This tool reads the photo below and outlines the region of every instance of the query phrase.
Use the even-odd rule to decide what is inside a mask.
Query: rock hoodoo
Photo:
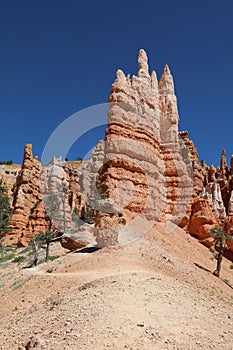
[[[139,215],[145,219],[155,222],[169,220],[187,226],[187,219],[183,220],[187,212],[191,211],[190,197],[192,197],[192,181],[189,162],[185,161],[181,151],[181,145],[186,148],[185,144],[180,137],[178,131],[178,123],[179,119],[173,79],[168,66],[166,65],[159,82],[155,71],[149,74],[148,59],[144,50],[140,50],[138,57],[138,75],[131,78],[125,75],[121,70],[117,70],[116,79],[113,84],[109,100],[108,126],[106,132],[104,165],[100,177],[102,195],[106,198],[112,199],[127,223]],[[112,214],[114,227],[117,227],[116,217]],[[106,228],[112,220],[104,218],[108,224]],[[123,222],[121,217],[118,222]],[[102,223],[102,230],[105,228]],[[189,156],[187,151],[187,161]]]
[[[13,242],[17,242],[22,238],[27,236],[26,240],[29,239],[32,234],[33,229],[30,227],[31,225],[30,221],[32,212],[37,206],[41,202],[40,185],[40,176],[41,164],[37,157],[33,157],[31,144],[25,145],[23,161],[21,170],[16,178],[15,189],[14,188],[13,201],[12,206],[13,206],[11,222],[11,231],[8,238]]]
[[[138,56],[138,72],[136,76],[125,75],[121,69],[116,72],[116,78],[112,86],[109,100],[108,123],[104,141],[100,141],[93,152],[91,159],[83,162],[64,162],[55,158],[49,165],[42,167],[37,157],[32,157],[32,145],[26,145],[22,167],[7,177],[4,169],[0,166],[0,179],[6,187],[11,198],[12,208],[11,232],[6,238],[6,242],[16,242],[26,245],[31,236],[47,229],[49,220],[45,200],[48,193],[55,192],[59,184],[63,185],[63,199],[60,209],[66,221],[64,229],[70,230],[64,239],[64,245],[75,247],[86,245],[92,238],[93,232],[99,246],[118,244],[121,240],[125,242],[130,234],[130,224],[139,219],[153,224],[159,221],[166,223],[169,232],[169,223],[179,225],[209,247],[212,243],[210,237],[210,228],[220,225],[224,226],[229,234],[233,234],[233,155],[228,168],[226,157],[226,151],[222,152],[220,167],[207,166],[204,161],[199,162],[197,150],[187,131],[178,132],[179,117],[173,79],[169,68],[166,64],[159,80],[155,71],[150,72],[146,52],[140,49]],[[82,223],[86,222],[78,236],[75,231]],[[79,219],[73,221],[74,212]],[[233,245],[229,244],[229,248],[233,253]],[[57,225],[58,231],[63,229]],[[89,233],[85,236],[85,230]]]

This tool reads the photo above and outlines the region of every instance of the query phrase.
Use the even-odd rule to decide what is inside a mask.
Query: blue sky
[[[209,163],[218,164],[222,148],[226,148],[228,159],[233,151],[232,139],[233,123],[232,107],[233,93],[233,2],[229,0],[217,1],[178,1],[105,1],[35,0],[2,0],[0,4],[0,45],[1,49],[0,66],[0,113],[1,119],[0,160],[12,159],[16,162],[21,162],[25,143],[33,143],[34,153],[41,157],[43,149],[51,133],[61,122],[74,113],[84,108],[107,101],[116,70],[121,67],[126,73],[137,74],[137,51],[143,47],[149,55],[150,70],[155,69],[160,77],[163,66],[168,63],[174,76],[179,104],[180,120],[180,130],[188,129],[190,136],[198,147],[200,159],[205,159]],[[82,156],[103,134],[103,128],[97,128],[93,134],[83,138],[71,153],[71,157]]]

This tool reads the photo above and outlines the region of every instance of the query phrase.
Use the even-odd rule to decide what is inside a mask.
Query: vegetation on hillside
[[[5,233],[6,232],[10,230],[7,228],[10,223],[11,211],[9,198],[4,187],[0,186],[0,248],[2,245],[2,239]]]
[[[8,160],[6,161],[0,161],[0,165],[12,165],[13,163],[13,161],[12,160]]]

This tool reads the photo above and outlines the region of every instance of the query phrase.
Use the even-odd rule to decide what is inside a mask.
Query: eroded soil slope
[[[1,283],[5,286],[0,292],[0,318],[1,322],[0,349],[8,350],[21,349],[75,350],[130,349],[146,350],[151,349],[218,349],[231,350],[233,335],[233,290],[222,281],[211,274],[216,265],[211,253],[194,239],[179,229],[170,234],[165,234],[162,227],[156,226],[145,237],[127,246],[115,248],[106,248],[90,253],[71,253],[56,260],[31,269],[2,271]],[[233,284],[233,274],[230,261],[224,260],[221,277]]]

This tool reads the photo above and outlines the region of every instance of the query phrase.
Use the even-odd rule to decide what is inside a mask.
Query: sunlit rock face
[[[15,189],[14,189],[12,205],[12,213],[11,224],[10,226],[11,230],[8,234],[6,238],[6,242],[14,243],[18,243],[22,239],[28,242],[33,233],[33,229],[31,221],[31,215],[34,208],[36,209],[37,205],[41,202],[40,183],[40,178],[41,164],[37,157],[33,157],[31,144],[28,144],[25,146],[22,167],[16,178]],[[38,231],[40,228],[44,228],[44,224],[41,221],[41,216],[38,212],[39,208],[37,208],[38,224]],[[43,207],[41,209],[42,214],[44,211]]]
[[[140,217],[153,223],[160,221],[170,221],[187,227],[189,214],[191,213],[192,185],[192,170],[188,149],[178,132],[178,126],[179,118],[177,106],[177,101],[174,90],[174,81],[168,66],[166,64],[159,82],[155,71],[149,74],[148,59],[144,50],[140,50],[138,56],[138,76],[127,76],[119,69],[116,74],[116,79],[112,86],[109,102],[108,125],[106,132],[104,165],[100,175],[101,190],[103,197],[112,199],[115,204],[116,214],[120,212],[127,224],[136,218]],[[117,218],[112,214],[115,231],[117,228]],[[100,229],[101,233],[105,229],[102,219]],[[107,212],[104,218],[109,230],[109,222],[106,218]],[[121,229],[122,217],[119,217],[119,229]],[[184,158],[183,149],[187,151]],[[118,237],[113,233],[111,237]],[[103,237],[103,233],[99,234]]]

